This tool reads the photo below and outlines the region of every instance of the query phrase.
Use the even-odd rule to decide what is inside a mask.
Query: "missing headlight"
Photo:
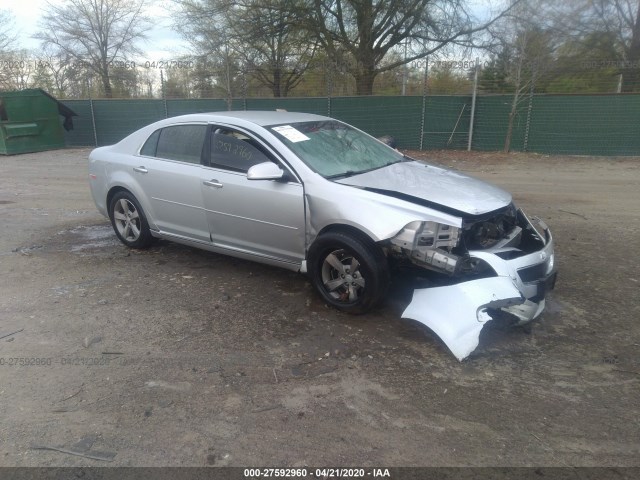
[[[485,221],[483,222],[478,222],[471,227],[470,236],[473,246],[477,246],[481,248],[489,248],[493,246],[504,237],[505,233],[502,224],[494,221]]]
[[[432,270],[449,274],[455,273],[459,257],[451,252],[459,243],[460,229],[454,226],[442,224],[435,222],[411,222],[400,233],[390,240],[393,252],[409,259],[412,263]]]
[[[464,244],[469,250],[478,249],[488,249],[493,247],[509,237],[510,237],[516,227],[517,221],[515,208],[512,204],[507,207],[489,214],[474,218],[466,219],[464,223]]]

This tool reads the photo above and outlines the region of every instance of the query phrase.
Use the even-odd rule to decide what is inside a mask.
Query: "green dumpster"
[[[27,89],[19,91],[0,92],[0,154],[8,155],[49,150],[65,147],[63,127],[68,130],[73,128],[72,117],[77,114],[43,90],[39,89]],[[60,116],[65,117],[62,122]]]

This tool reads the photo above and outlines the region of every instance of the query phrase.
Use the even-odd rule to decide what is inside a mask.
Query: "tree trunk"
[[[102,80],[105,98],[111,98],[113,97],[112,88],[109,75],[108,73],[104,73],[102,75],[101,74]]]
[[[275,68],[273,72],[273,83],[272,88],[273,94],[275,98],[278,98],[282,96],[282,73],[280,69],[279,68]]]
[[[627,93],[640,91],[640,0],[638,2],[635,23],[632,30],[632,39],[628,51],[627,60],[631,65],[623,71],[621,91]]]
[[[356,82],[356,94],[360,96],[361,95],[373,95],[373,87],[376,74],[374,70],[374,66],[368,67],[364,66],[355,71],[354,75]]]

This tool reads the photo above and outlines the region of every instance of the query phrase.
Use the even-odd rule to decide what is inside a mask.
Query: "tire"
[[[389,273],[387,260],[381,249],[371,241],[356,235],[342,232],[329,232],[318,237],[311,247],[308,256],[308,271],[312,283],[325,302],[337,309],[352,314],[363,314],[375,307],[384,299],[389,281]]]
[[[109,216],[114,230],[117,236],[124,245],[131,248],[141,249],[149,247],[153,241],[145,214],[138,201],[132,194],[127,191],[120,191],[115,194],[110,203],[109,208]]]

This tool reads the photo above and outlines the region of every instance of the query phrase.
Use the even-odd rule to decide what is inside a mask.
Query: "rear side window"
[[[167,159],[199,164],[201,160],[201,155],[207,129],[207,125],[178,125],[163,128],[151,135],[141,150],[141,154]]]

